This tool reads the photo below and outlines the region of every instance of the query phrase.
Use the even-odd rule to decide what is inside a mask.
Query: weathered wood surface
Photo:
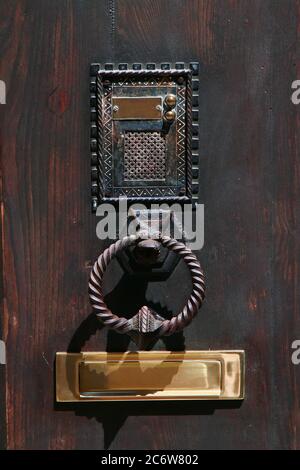
[[[7,105],[1,107],[1,139],[3,246],[3,299],[2,326],[7,344],[8,364],[6,369],[7,439],[9,449],[80,449],[109,447],[115,449],[300,448],[299,386],[300,366],[293,366],[290,359],[292,341],[300,338],[299,290],[299,109],[290,101],[291,81],[300,77],[299,54],[300,2],[295,1],[129,0],[102,1],[32,0],[25,1],[1,0],[0,79],[7,81]],[[60,350],[99,349],[120,349],[128,347],[126,337],[97,330],[88,302],[87,285],[91,264],[103,246],[95,235],[96,217],[90,214],[89,112],[88,105],[88,65],[92,60],[128,62],[200,60],[201,64],[200,114],[201,202],[205,202],[205,245],[199,256],[207,277],[207,300],[198,317],[182,335],[156,347],[185,348],[245,349],[247,361],[247,398],[239,408],[230,404],[214,407],[212,403],[88,405],[74,408],[54,405],[53,366],[55,352]],[[181,305],[189,287],[182,287],[182,300],[178,296],[178,280],[183,285],[184,270],[179,268],[168,282],[168,290],[163,284],[148,288],[147,298],[171,309]],[[109,299],[115,308],[132,309],[129,287],[123,279]],[[116,265],[110,272],[110,290],[120,274]]]

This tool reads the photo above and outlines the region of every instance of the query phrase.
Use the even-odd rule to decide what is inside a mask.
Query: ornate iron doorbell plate
[[[198,63],[185,64],[162,64],[160,69],[153,64],[146,64],[144,68],[139,64],[133,64],[132,68],[128,68],[127,64],[106,64],[102,67],[98,64],[91,64],[91,141],[92,163],[92,207],[94,211],[101,201],[115,201],[124,195],[130,201],[138,201],[142,202],[187,201],[196,200],[198,196],[198,86]]]

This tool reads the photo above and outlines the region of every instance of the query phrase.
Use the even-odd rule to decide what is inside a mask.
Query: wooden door
[[[10,449],[250,449],[294,449],[300,446],[298,388],[300,384],[299,368],[291,362],[291,343],[300,337],[299,295],[299,159],[299,111],[290,99],[292,81],[299,77],[299,45],[300,3],[294,0],[141,0],[0,0],[1,56],[0,79],[6,83],[6,104],[1,106],[1,164],[2,284],[1,335],[6,344],[7,366],[1,366],[1,397],[2,445]],[[246,349],[246,399],[239,405],[208,402],[105,404],[56,405],[54,397],[54,360],[56,351],[119,350],[133,347],[124,337],[97,328],[89,303],[87,286],[91,265],[104,246],[96,237],[97,218],[90,210],[89,97],[89,63],[94,62],[187,62],[200,61],[200,202],[205,203],[205,246],[198,254],[206,274],[207,298],[197,318],[182,336],[157,343],[156,348],[221,349]],[[179,266],[166,284],[158,283],[148,288],[147,296],[170,310],[180,304],[187,288],[182,281],[182,272]],[[114,264],[108,282],[111,291],[120,278],[119,268]],[[126,302],[126,291],[119,289],[118,298],[111,296],[111,301]]]

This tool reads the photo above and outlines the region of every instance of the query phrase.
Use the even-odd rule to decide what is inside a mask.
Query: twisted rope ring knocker
[[[180,312],[169,320],[163,318],[146,306],[142,306],[136,315],[130,319],[114,314],[107,306],[105,302],[102,287],[103,277],[108,265],[118,252],[132,245],[137,245],[142,239],[135,235],[131,235],[119,240],[111,245],[99,256],[92,269],[89,282],[89,295],[92,306],[99,320],[106,326],[120,333],[124,333],[137,332],[141,335],[155,332],[156,336],[168,336],[184,329],[193,319],[202,305],[205,295],[205,290],[204,275],[200,264],[198,260],[191,250],[182,243],[174,239],[164,236],[157,238],[161,245],[171,251],[175,252],[186,264],[190,272],[192,280],[192,291],[186,304]]]

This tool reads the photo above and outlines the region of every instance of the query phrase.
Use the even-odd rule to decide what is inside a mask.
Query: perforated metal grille
[[[159,132],[148,131],[150,132],[125,132],[124,137],[124,179],[128,181],[135,180],[165,180],[166,168],[165,156],[166,148],[165,140]]]

